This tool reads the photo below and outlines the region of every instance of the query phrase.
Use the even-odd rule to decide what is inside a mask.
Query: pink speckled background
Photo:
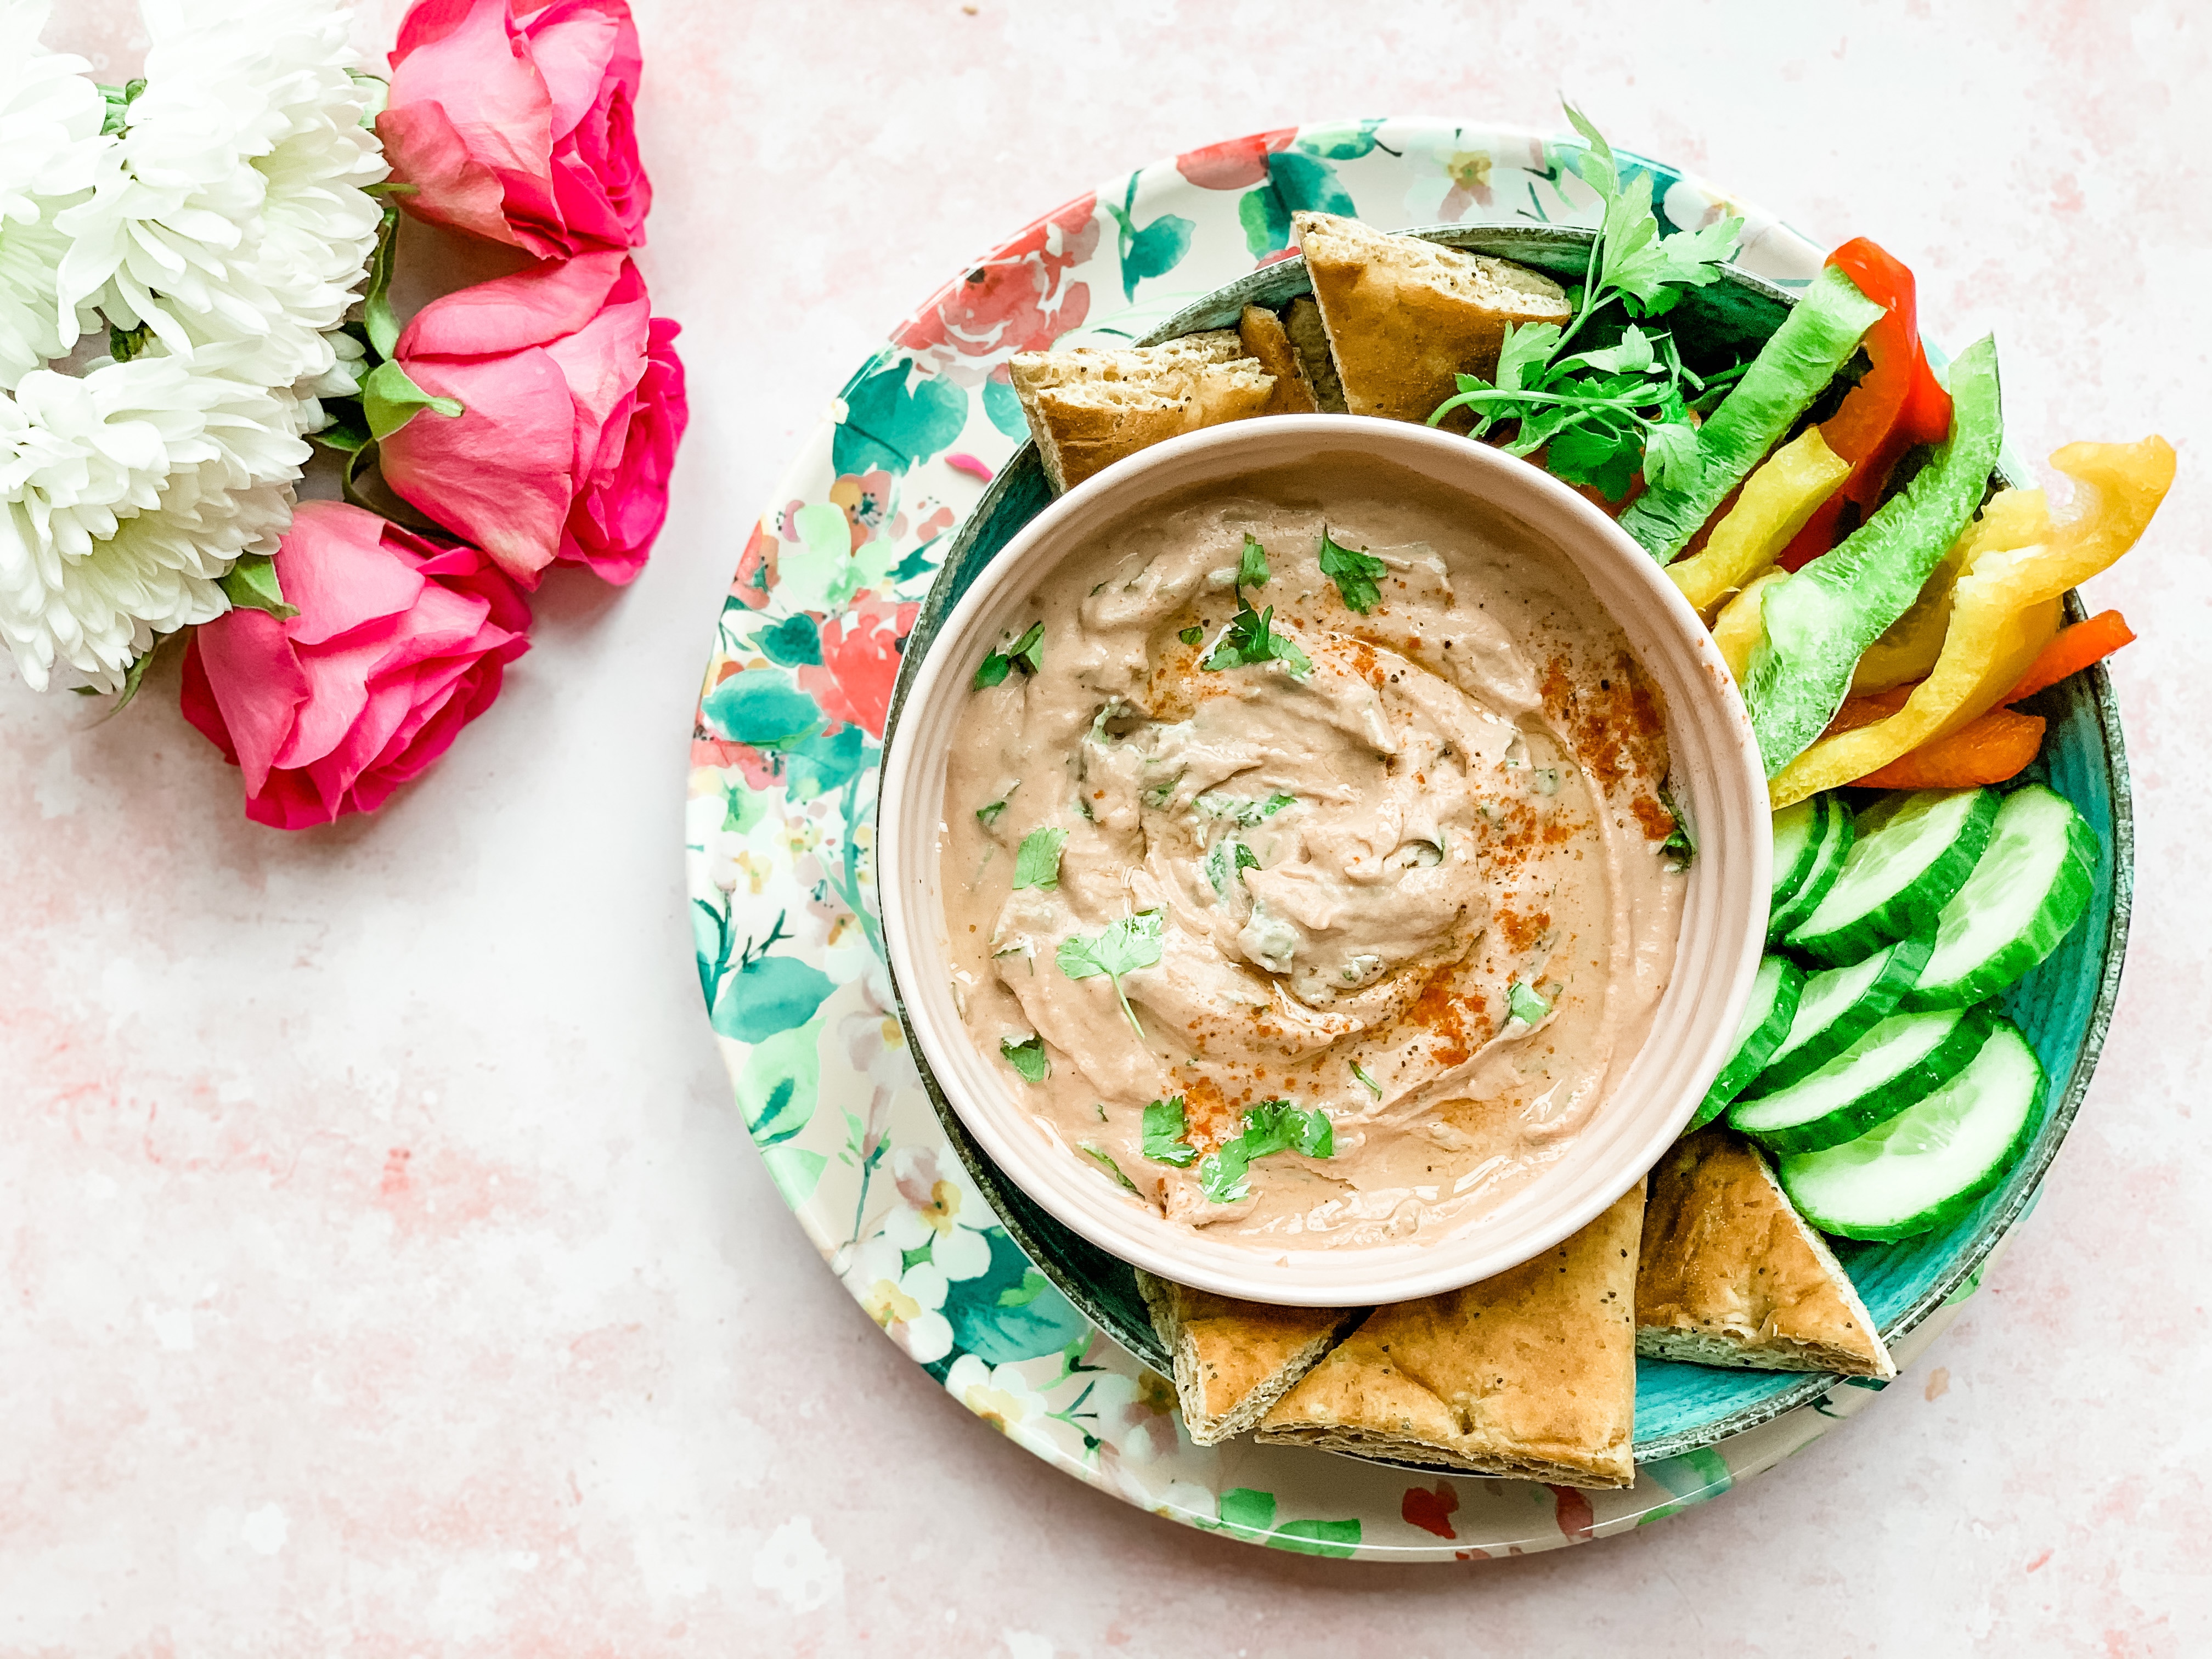
[[[1087,0],[1082,4],[637,0],[649,67],[643,134],[659,194],[646,266],[663,309],[684,321],[695,421],[657,560],[628,592],[556,578],[502,702],[377,821],[289,837],[241,819],[235,776],[175,713],[173,667],[112,725],[0,675],[0,832],[9,855],[1,982],[0,1655],[1045,1655],[1328,1653],[1334,1659],[1561,1651],[2183,1655],[2212,1650],[2212,1432],[2206,1425],[2208,942],[2201,746],[2212,721],[2203,290],[2212,267],[2212,49],[2192,5],[1403,3]],[[879,1335],[805,1243],[754,1159],[700,1011],[682,908],[680,834],[687,719],[739,534],[801,434],[890,323],[988,243],[1112,172],[1223,137],[1341,113],[1436,112],[1549,125],[1564,87],[1623,144],[1705,171],[1822,238],[1870,232],[1916,265],[1935,332],[2000,331],[2018,446],[2162,430],[2181,447],[2183,478],[2145,547],[2092,591],[2148,634],[2118,662],[2142,814],[2136,944],[2106,1061],[2038,1212],[1935,1352],[1856,1420],[1743,1491],[1626,1539],[1518,1561],[1399,1570],[1272,1554],[1170,1526],[1053,1474],[974,1420]],[[125,0],[63,0],[52,39],[136,71]]]

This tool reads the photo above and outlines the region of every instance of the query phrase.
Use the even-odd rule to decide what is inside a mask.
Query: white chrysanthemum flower
[[[144,0],[152,40],[143,90],[130,104],[121,133],[100,135],[106,102],[76,60],[42,57],[34,41],[42,6],[0,0],[0,370],[21,359],[0,387],[0,635],[31,684],[43,689],[58,672],[111,691],[158,634],[214,617],[229,605],[219,581],[242,555],[270,552],[291,520],[292,487],[309,452],[302,436],[326,422],[319,399],[357,390],[362,349],[337,329],[362,279],[381,213],[362,188],[386,173],[379,145],[360,122],[376,90],[349,72],[345,7],[337,0]],[[111,324],[151,336],[128,362],[98,360],[77,375],[46,368],[85,331]]]
[[[59,313],[56,272],[68,248],[68,238],[54,224],[56,216],[88,196],[100,150],[106,100],[85,75],[89,66],[80,58],[46,52],[37,40],[49,12],[45,0],[0,0],[0,389],[12,388],[27,373],[67,349]],[[67,331],[70,338],[92,319],[71,316]]]
[[[55,667],[64,665],[101,690],[118,689],[128,665],[159,633],[215,617],[228,606],[217,581],[243,552],[271,550],[290,517],[289,489],[309,452],[298,433],[301,406],[289,392],[192,371],[179,360],[164,356],[97,364],[81,378],[40,368],[26,376],[14,398],[0,398],[0,630],[31,684],[43,690]]]
[[[344,9],[329,0],[174,0],[153,18],[144,90],[130,105],[125,129],[101,159],[94,197],[60,215],[58,224],[72,243],[60,266],[60,293],[65,303],[93,305],[124,327],[145,326],[175,355],[191,360],[208,346],[252,345],[228,371],[269,386],[323,374],[332,364],[327,331],[343,319],[375,235],[380,209],[362,190],[388,172],[374,138],[360,123],[370,94],[350,74]]]

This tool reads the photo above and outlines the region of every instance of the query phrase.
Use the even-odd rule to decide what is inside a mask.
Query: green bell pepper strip
[[[1664,565],[1677,556],[1733,488],[1787,434],[1791,425],[1850,359],[1867,330],[1885,314],[1883,307],[1868,299],[1840,270],[1828,265],[1811,284],[1730,392],[1698,430],[1696,465],[1687,470],[1689,483],[1649,489],[1620,515],[1620,526]]]
[[[1836,549],[1765,591],[1760,600],[1763,635],[1751,654],[1746,698],[1768,775],[1771,777],[1819,738],[1844,700],[1859,657],[1913,604],[1927,579],[1983,502],[2002,434],[2001,391],[1994,340],[1986,337],[1960,355],[1949,371],[1954,416],[1950,434],[1924,469]]]

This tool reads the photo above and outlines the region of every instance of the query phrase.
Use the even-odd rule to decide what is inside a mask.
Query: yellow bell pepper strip
[[[1621,514],[1620,525],[1662,564],[1672,562],[1728,494],[1786,434],[1800,413],[1815,399],[1853,355],[1863,334],[1886,313],[1883,307],[1867,298],[1840,269],[1826,265],[1728,395],[1697,430],[1694,465],[1683,470],[1680,479],[1654,484]]]
[[[1951,612],[1953,585],[1979,550],[1990,547],[2015,548],[2040,539],[2051,531],[2047,506],[2041,489],[2005,490],[1992,499],[1945,556],[1912,607],[1862,655],[1853,676],[1851,693],[1853,699],[1925,678],[1940,656]]]
[[[1859,657],[1913,604],[1929,575],[1982,504],[2002,436],[2001,398],[1995,342],[1986,337],[1961,353],[1950,371],[1954,416],[1950,434],[1922,471],[1838,547],[1765,591],[1761,605],[1765,639],[1753,653],[1745,697],[1768,774],[1772,777],[1816,740],[1844,700]]]
[[[2062,593],[2116,562],[2140,537],[2172,483],[2175,453],[2165,439],[2153,435],[2131,445],[2072,444],[2054,453],[2051,465],[2075,480],[2077,500],[2074,515],[2024,546],[1981,548],[1954,586],[1951,624],[1939,661],[1894,715],[1856,730],[1822,738],[1770,781],[1770,803],[1778,810],[1822,790],[1863,779],[1926,742],[1968,725],[2006,698],[2057,633]],[[2013,522],[2014,533],[2043,511],[2041,502],[2012,501],[2002,495],[1990,506]]]
[[[1786,573],[1776,568],[1755,578],[1722,608],[1711,628],[1712,637],[1739,688],[1747,683],[1749,664],[1754,649],[1764,636],[1760,607],[1763,592],[1770,586],[1786,578]]]
[[[1836,490],[1852,471],[1851,464],[1831,451],[1818,428],[1811,428],[1762,463],[1744,483],[1735,505],[1714,528],[1703,550],[1667,567],[1667,573],[1700,615],[1708,615],[1724,597],[1771,566],[1819,506]]]

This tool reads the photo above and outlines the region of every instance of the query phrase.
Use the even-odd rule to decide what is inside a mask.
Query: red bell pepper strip
[[[2004,704],[2015,703],[2104,659],[2136,637],[2117,611],[2107,611],[2060,629],[2039,655],[2018,684],[2002,700]]]
[[[1832,252],[1827,262],[1841,269],[1867,297],[1887,308],[1863,339],[1872,367],[1820,431],[1833,453],[1855,465],[1851,476],[1819,509],[1778,560],[1784,568],[1794,571],[1832,547],[1842,506],[1848,501],[1866,513],[1876,506],[1895,463],[1915,444],[1940,442],[1949,432],[1951,398],[1934,374],[1917,332],[1916,287],[1911,270],[1870,240],[1860,237]]]

